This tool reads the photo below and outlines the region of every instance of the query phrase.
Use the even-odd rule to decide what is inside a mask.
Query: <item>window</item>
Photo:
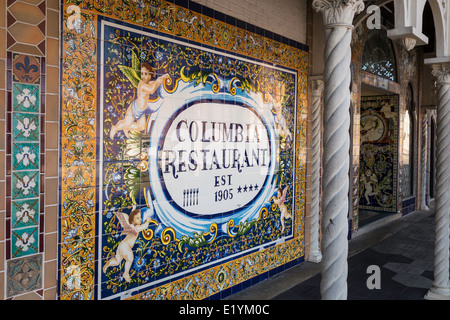
[[[366,40],[364,44],[362,62],[362,69],[371,73],[396,82],[396,67],[394,51],[390,40],[387,36],[387,32],[382,29],[374,29],[368,31]]]

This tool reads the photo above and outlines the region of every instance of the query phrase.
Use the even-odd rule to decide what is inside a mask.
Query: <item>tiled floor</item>
[[[391,222],[352,239],[349,243],[348,276],[347,280],[348,288],[348,300],[422,300],[429,289],[432,285],[434,265],[434,210],[428,211],[418,211]],[[320,300],[320,264],[305,262],[278,275],[229,297],[230,300],[250,299],[263,300]],[[367,280],[373,274],[367,272],[367,268],[373,264],[380,268],[381,289],[367,289]]]

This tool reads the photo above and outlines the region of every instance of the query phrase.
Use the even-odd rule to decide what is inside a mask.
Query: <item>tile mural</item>
[[[361,143],[360,156],[360,208],[365,209],[381,211],[396,212],[397,208],[397,188],[398,128],[399,100],[398,95],[361,97],[360,138]]]
[[[308,55],[306,51],[259,35],[165,1],[152,1],[150,6],[140,7],[124,1],[111,1],[105,11],[101,2],[69,1],[63,6],[61,132],[60,283],[60,299],[203,299],[220,295],[223,291],[240,285],[248,280],[263,277],[267,272],[300,262],[304,254],[304,222],[306,142],[306,78]],[[27,87],[29,99],[25,102],[31,106],[32,89]]]

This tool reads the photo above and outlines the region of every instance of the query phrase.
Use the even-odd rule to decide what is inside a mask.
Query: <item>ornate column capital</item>
[[[353,27],[353,19],[355,15],[363,11],[365,6],[362,0],[313,0],[312,7],[318,12],[323,12],[324,24],[328,27],[343,26],[351,28]]]
[[[432,64],[432,75],[437,78],[437,83],[439,86],[444,85],[450,85],[450,63],[440,63],[436,64]]]

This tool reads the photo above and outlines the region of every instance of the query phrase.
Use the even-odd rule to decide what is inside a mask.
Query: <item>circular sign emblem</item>
[[[208,232],[211,225],[217,225],[224,233],[230,222],[237,225],[240,221],[250,221],[259,218],[261,208],[269,202],[274,190],[276,159],[276,126],[270,107],[264,105],[261,94],[245,94],[234,96],[226,92],[213,92],[209,87],[196,87],[190,83],[180,82],[176,90],[165,94],[157,113],[152,114],[147,129],[150,139],[148,152],[151,193],[147,194],[147,200],[154,199],[152,206],[162,224],[174,228],[178,235],[190,235],[194,232]]]

